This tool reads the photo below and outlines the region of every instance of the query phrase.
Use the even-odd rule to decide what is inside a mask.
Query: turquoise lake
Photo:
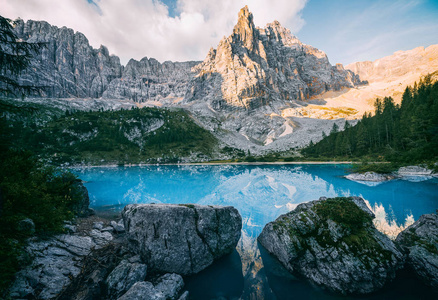
[[[390,236],[396,236],[399,231],[416,220],[423,214],[435,212],[438,207],[438,178],[414,178],[394,180],[377,184],[368,184],[351,181],[343,177],[347,173],[348,165],[332,165],[199,165],[90,168],[73,170],[84,182],[89,191],[91,206],[99,211],[121,211],[126,204],[135,203],[194,203],[208,205],[230,205],[236,207],[242,216],[243,222],[242,236],[235,252],[219,261],[201,273],[185,279],[187,289],[193,299],[350,299],[354,297],[341,297],[329,294],[291,275],[257,243],[256,239],[266,223],[293,209],[300,203],[315,200],[322,196],[328,197],[343,196],[362,196],[376,215],[375,224],[377,228]],[[416,280],[410,272],[401,272],[397,280],[378,293],[367,296],[361,296],[360,299],[433,299],[436,294]]]

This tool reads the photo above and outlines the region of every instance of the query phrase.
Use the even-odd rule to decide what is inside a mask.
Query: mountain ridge
[[[324,52],[302,43],[277,21],[270,23],[263,29],[256,27],[253,21],[253,16],[246,5],[239,13],[238,20],[231,36],[220,41],[217,51],[212,48],[203,62],[174,62],[168,61],[161,63],[154,59],[145,57],[139,61],[132,59],[125,66],[121,65],[120,60],[116,55],[110,55],[105,45],[97,49],[92,48],[84,34],[65,27],[58,28],[44,21],[28,21],[18,20],[15,31],[21,39],[31,42],[45,42],[48,46],[36,57],[33,68],[22,76],[21,80],[50,87],[43,96],[54,98],[82,97],[97,98],[130,99],[136,102],[159,102],[170,98],[169,104],[183,100],[189,102],[198,99],[197,95],[212,93],[215,99],[214,103],[224,100],[226,104],[250,109],[269,104],[268,98],[287,100],[306,100],[312,95],[331,89],[337,90],[343,87],[351,87],[360,82],[359,78],[350,71],[345,71],[341,65],[331,66]],[[199,81],[203,81],[205,74],[211,74],[215,69],[225,82],[234,80],[243,81],[234,88],[230,84],[223,88],[216,87],[200,92],[204,87]],[[228,74],[221,66],[233,69]],[[219,85],[213,79],[208,84]],[[228,56],[221,61],[220,54]],[[216,58],[213,66],[207,65]],[[283,56],[280,60],[276,59],[276,55]],[[220,109],[220,105],[212,105]],[[302,58],[309,55],[310,59]],[[248,76],[242,77],[248,71]],[[231,52],[226,51],[231,47]]]
[[[203,61],[179,62],[168,61],[161,63],[155,59],[145,57],[139,61],[132,59],[123,67],[117,56],[110,56],[107,48],[102,46],[98,49],[93,49],[84,35],[64,27],[60,28],[38,21],[17,22],[16,32],[23,40],[48,42],[49,47],[38,55],[32,68],[23,74],[21,80],[51,86],[44,96],[50,98],[72,98],[79,99],[98,98],[102,101],[132,101],[131,106],[177,107],[185,109],[198,124],[209,130],[224,143],[233,147],[250,151],[255,154],[284,151],[305,146],[311,141],[316,142],[322,138],[323,131],[327,135],[335,122],[342,129],[346,119],[359,119],[365,111],[372,110],[375,97],[392,96],[392,90],[401,95],[403,85],[404,81],[399,82],[397,77],[390,83],[371,80],[367,86],[363,80],[368,78],[363,68],[330,64],[327,56],[323,51],[303,43],[277,21],[267,24],[264,29],[254,26],[254,17],[246,6],[238,13],[238,21],[231,34],[220,41],[216,48],[211,48]],[[419,80],[417,72],[411,77]]]

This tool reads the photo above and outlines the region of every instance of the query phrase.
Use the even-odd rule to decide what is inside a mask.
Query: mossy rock
[[[335,292],[346,294],[366,294],[382,288],[386,282],[390,281],[395,277],[395,273],[403,264],[403,256],[388,237],[377,231],[372,222],[374,215],[366,206],[363,199],[357,197],[323,198],[319,200],[301,204],[293,211],[281,216],[277,220],[266,225],[262,233],[259,237],[259,241],[270,253],[274,254],[289,271],[305,277],[314,283]]]

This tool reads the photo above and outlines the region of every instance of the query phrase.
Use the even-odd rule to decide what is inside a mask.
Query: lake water
[[[375,226],[392,237],[423,214],[435,212],[438,207],[438,180],[429,178],[412,178],[408,180],[395,180],[374,185],[355,182],[343,178],[349,166],[343,165],[202,165],[199,166],[161,166],[102,168],[90,168],[73,170],[86,184],[90,197],[91,207],[101,210],[120,212],[127,203],[193,203],[207,205],[230,205],[236,207],[242,216],[243,222],[242,236],[235,252],[219,261],[201,273],[185,279],[187,289],[193,299],[352,299],[329,294],[291,275],[257,243],[256,239],[266,223],[293,209],[300,203],[317,199],[322,196],[330,197],[341,196],[362,196],[376,215]],[[384,290],[360,299],[433,299],[435,295],[413,277],[412,272],[401,272],[397,281],[388,285]]]

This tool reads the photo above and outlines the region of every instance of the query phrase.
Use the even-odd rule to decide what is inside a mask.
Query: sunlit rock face
[[[207,97],[216,108],[226,105],[241,107],[251,109],[269,104],[277,99],[288,100],[305,100],[314,95],[320,94],[329,90],[338,90],[344,87],[352,87],[360,83],[359,77],[352,72],[344,70],[342,65],[331,66],[325,53],[313,47],[302,43],[277,21],[269,24],[264,28],[256,28],[253,21],[253,14],[245,7],[238,13],[238,21],[231,35],[222,39],[216,49],[211,49],[204,61],[193,69],[197,74],[186,97],[187,102]]]
[[[426,48],[424,47],[419,47],[406,51],[398,51],[391,55],[372,61],[365,61],[352,63],[346,66],[346,69],[350,70],[359,75],[362,80],[366,80],[371,83],[378,82],[385,82],[389,83],[396,80],[407,83],[402,85],[404,90],[406,84],[413,84],[414,82],[419,80],[420,76],[435,72],[438,68],[438,45],[432,45]]]

